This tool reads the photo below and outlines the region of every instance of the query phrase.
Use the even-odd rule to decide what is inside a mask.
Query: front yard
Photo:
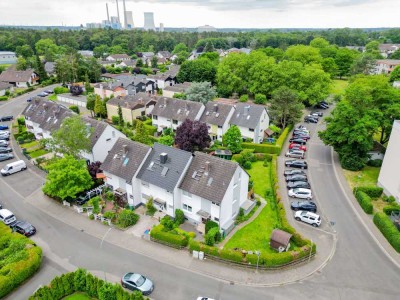
[[[380,170],[380,168],[378,167],[365,166],[362,171],[355,171],[343,170],[345,176],[348,183],[351,188],[352,189],[357,186],[376,186]]]

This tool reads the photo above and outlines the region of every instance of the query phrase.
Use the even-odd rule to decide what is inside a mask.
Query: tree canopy
[[[186,94],[186,99],[190,101],[199,102],[205,104],[208,102],[213,100],[217,94],[216,92],[216,88],[212,86],[210,82],[195,82],[191,84],[191,85],[186,91],[185,96]]]
[[[214,62],[206,58],[199,57],[201,58],[194,60],[190,61],[186,61],[182,64],[179,72],[177,78],[179,82],[209,82],[214,83],[216,74],[216,66]]]
[[[239,128],[235,124],[228,129],[224,135],[223,134],[222,141],[223,145],[229,149],[233,153],[239,153],[242,149],[242,136]]]
[[[183,150],[192,152],[197,151],[201,151],[206,148],[209,147],[211,140],[208,134],[208,129],[206,124],[202,122],[198,121],[191,121],[190,119],[186,119],[181,125],[177,127],[175,137],[175,143],[179,148]]]

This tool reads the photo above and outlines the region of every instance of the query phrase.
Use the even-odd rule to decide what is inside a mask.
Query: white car
[[[312,193],[310,189],[302,188],[297,188],[293,189],[290,189],[288,192],[288,196],[290,197],[304,199],[311,200],[313,196],[312,197]]]
[[[295,219],[299,221],[302,221],[311,225],[315,227],[317,227],[321,225],[321,217],[317,214],[311,212],[305,211],[297,211],[295,214]]]

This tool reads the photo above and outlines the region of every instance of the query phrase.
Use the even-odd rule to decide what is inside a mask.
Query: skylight
[[[123,166],[126,166],[127,165],[129,161],[129,157],[126,157],[123,163]]]

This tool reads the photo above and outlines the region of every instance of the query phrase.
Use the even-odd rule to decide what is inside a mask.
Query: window
[[[192,198],[192,194],[186,191],[183,191],[183,195],[187,197]]]
[[[156,120],[158,119],[158,116],[157,115],[153,115],[153,119]]]
[[[219,222],[219,218],[215,217],[214,216],[214,221]]]
[[[178,124],[178,120],[173,120],[173,124]]]
[[[221,129],[222,129],[222,126],[218,125],[218,128]]]
[[[189,212],[192,212],[192,207],[186,204],[183,204],[183,209]]]
[[[251,132],[254,132],[254,129],[253,128],[249,128],[250,133]]]
[[[149,183],[142,181],[141,184],[146,187],[149,187]]]

